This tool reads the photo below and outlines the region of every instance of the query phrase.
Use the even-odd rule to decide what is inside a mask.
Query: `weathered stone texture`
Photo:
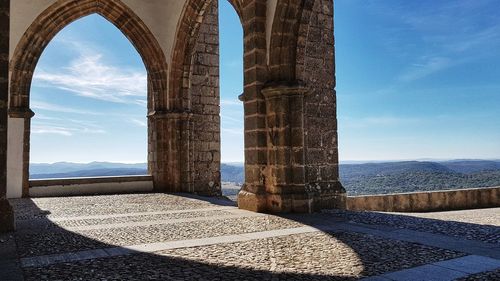
[[[8,116],[7,112],[8,108],[8,91],[9,57],[9,50],[10,4],[10,0],[0,0],[0,233],[14,230],[14,216],[12,208],[6,198],[6,182],[7,176],[6,172],[7,164],[7,134]]]
[[[315,0],[309,15],[305,12],[303,16],[309,16],[309,21],[307,34],[304,27],[298,38],[299,46],[297,69],[298,75],[306,84],[310,92],[305,98],[305,115],[304,122],[305,133],[306,180],[308,189],[316,194],[316,208],[343,208],[345,203],[345,191],[339,182],[338,163],[338,150],[335,83],[335,72],[333,18],[333,1],[325,0]]]
[[[356,196],[347,197],[347,210],[360,210],[392,212],[427,212],[468,209],[489,208],[500,207],[500,187],[491,187],[489,188],[466,189],[437,191],[391,194],[379,195]]]
[[[250,119],[248,105],[245,103],[246,127],[263,128],[252,135],[266,132],[266,146],[263,139],[258,139],[252,142],[246,137],[247,144],[264,146],[267,153],[266,165],[257,171],[249,170],[249,162],[246,158],[246,186],[239,196],[239,207],[255,210],[278,212],[308,212],[324,208],[343,208],[345,204],[345,191],[338,180],[338,152],[336,114],[333,20],[333,1],[323,0],[305,0],[303,1],[278,1],[271,30],[269,55],[268,59],[253,50],[249,62],[254,64],[249,69],[264,69],[268,66],[269,72],[248,76],[248,82],[254,82],[258,77],[266,82],[256,91],[255,96],[264,95],[265,112],[258,112],[265,115],[264,127],[256,126],[256,119]],[[259,180],[265,185],[265,190],[250,188],[252,182]],[[249,100],[251,94],[245,86],[245,101]],[[250,64],[246,64],[245,69],[247,73]]]
[[[253,1],[244,1],[242,16],[244,39],[244,92],[242,98],[244,105],[245,125],[244,123],[245,145],[245,184],[238,196],[238,204],[241,208],[256,211],[265,211],[267,207],[266,188],[266,174],[268,161],[266,115],[266,104],[261,91],[267,79],[268,73],[266,63],[267,46],[266,41],[266,1],[260,0]]]
[[[95,13],[99,14],[111,22],[126,35],[142,57],[148,73],[148,95],[149,127],[148,156],[149,168],[155,179],[155,189],[160,190],[166,190],[174,184],[181,181],[171,176],[179,173],[166,174],[166,171],[172,170],[172,164],[175,164],[178,149],[170,147],[168,141],[165,137],[173,136],[177,127],[173,126],[170,121],[165,121],[167,81],[167,64],[165,56],[154,36],[138,16],[127,6],[119,0],[102,1],[96,0],[69,0],[67,1],[58,1],[42,12],[26,31],[18,44],[12,57],[10,88],[10,113],[12,118],[25,118],[25,124],[23,160],[23,194],[27,196],[29,184],[28,177],[30,137],[30,120],[32,113],[29,107],[29,98],[31,81],[37,62],[45,47],[60,30],[77,19]]]
[[[343,208],[345,203],[345,192],[338,180],[338,166],[333,27],[333,0],[230,0],[240,18],[244,33],[244,92],[241,99],[244,104],[245,168],[245,183],[238,199],[241,208],[265,212],[309,212],[323,208]],[[177,21],[175,37],[171,43],[172,53],[168,54],[168,68],[166,54],[141,18],[121,0],[62,0],[56,2],[40,14],[24,34],[12,57],[10,105],[13,117],[25,118],[24,161],[25,192],[28,187],[29,139],[30,124],[29,89],[36,63],[44,48],[57,32],[76,19],[96,12],[114,24],[128,37],[143,59],[148,73],[148,166],[154,181],[155,190],[162,192],[189,192],[207,195],[220,195],[220,126],[218,1],[214,0],[187,0]],[[269,9],[272,4],[276,4],[274,15]]]
[[[189,93],[190,93],[193,130],[191,141],[193,158],[192,159],[193,191],[197,193],[209,195],[221,195],[220,154],[220,115],[219,72],[219,38],[218,15],[218,2],[213,0],[207,10],[199,29],[198,36],[195,43],[192,58]]]

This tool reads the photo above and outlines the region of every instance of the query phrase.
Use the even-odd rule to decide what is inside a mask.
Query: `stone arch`
[[[44,49],[55,35],[63,28],[79,18],[95,13],[101,15],[117,27],[130,41],[142,58],[149,76],[150,93],[155,104],[160,102],[167,86],[167,63],[160,46],[151,32],[138,16],[120,0],[103,1],[95,0],[77,0],[65,1],[59,0],[48,8],[38,16],[24,34],[16,48],[11,63],[10,106],[12,110],[29,108],[29,95],[32,77],[37,63]]]
[[[295,64],[296,79],[304,81],[304,66],[306,53],[306,49],[307,41],[310,29],[310,22],[313,15],[313,10],[315,3],[316,5],[316,0],[308,0],[303,10],[300,21],[300,25],[298,31],[297,37],[296,56],[296,66]]]
[[[148,81],[148,109],[150,113],[158,109],[167,95],[168,68],[165,56],[158,42],[146,25],[129,7],[119,0],[102,1],[98,0],[58,0],[39,15],[24,33],[15,50],[10,65],[11,75],[10,82],[9,115],[13,118],[24,118],[23,163],[23,196],[27,196],[29,187],[29,158],[30,118],[34,115],[29,106],[30,87],[35,68],[40,57],[46,46],[59,31],[76,20],[91,14],[99,14],[117,27],[129,40],[141,56],[147,71]],[[155,169],[153,153],[156,153],[153,134],[159,134],[150,128],[148,132],[148,164],[150,172]],[[148,122],[151,128],[152,122]]]
[[[240,19],[240,21],[243,17],[243,0],[228,0],[230,3],[234,8]]]
[[[191,61],[191,55],[196,41],[197,35],[205,13],[212,1],[188,0],[185,5],[177,28],[171,63],[169,91],[169,99],[166,108],[171,111],[176,111],[189,110],[190,106],[187,94]]]
[[[307,32],[308,23],[315,0],[279,0],[277,5],[272,27],[269,52],[269,68],[270,80],[275,81],[291,82],[297,80],[296,66],[300,58],[304,36]]]
[[[165,108],[171,111],[181,111],[190,109],[189,91],[188,90],[189,78],[192,56],[195,44],[198,37],[200,26],[213,0],[188,0],[185,5],[177,28],[170,71],[169,98],[168,103]],[[242,16],[243,12],[243,0],[227,0],[235,9],[239,17],[241,22],[243,22]]]
[[[245,110],[245,188],[255,194],[260,194],[264,192],[265,178],[264,173],[267,162],[267,150],[265,124],[265,103],[260,90],[267,79],[265,23],[266,19],[266,0],[229,0],[239,16],[242,24],[244,36],[244,93],[241,97]],[[192,72],[191,68],[195,44],[199,34],[201,25],[213,0],[187,0],[176,31],[176,41],[173,49],[169,80],[169,99],[168,114],[187,113],[191,116],[185,127],[194,127],[191,111],[192,107],[190,93],[190,76]],[[183,170],[192,171],[190,165],[191,159],[180,159]],[[182,155],[194,155],[193,147],[188,148],[182,147],[180,151],[190,151]],[[189,137],[192,131],[181,133],[181,137]],[[182,143],[190,143],[188,139],[183,139]],[[260,204],[256,209],[262,210]],[[257,206],[251,202],[251,206]]]

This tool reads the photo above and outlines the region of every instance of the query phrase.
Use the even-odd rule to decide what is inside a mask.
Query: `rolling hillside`
[[[500,161],[466,160],[454,160],[445,162],[415,161],[380,163],[354,164],[340,164],[340,178],[349,195],[376,194],[380,194],[402,192],[425,191],[449,189],[470,188],[496,186],[500,186]]]
[[[340,177],[343,184],[350,195],[374,194],[451,189],[496,186],[500,186],[500,161],[480,160],[454,160],[450,161],[409,161],[380,163],[340,164]],[[30,164],[31,179],[82,177],[128,175],[142,175],[147,174],[147,168],[145,163],[131,164],[96,162],[82,164],[61,162],[52,164]],[[226,163],[221,165],[221,173],[222,181],[240,184],[244,182],[244,169],[242,163]]]

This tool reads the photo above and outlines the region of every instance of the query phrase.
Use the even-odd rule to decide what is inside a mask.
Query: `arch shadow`
[[[125,255],[73,262],[59,263],[42,267],[28,267],[24,269],[26,280],[34,280],[41,276],[48,279],[67,280],[75,280],[81,278],[85,280],[91,280],[113,278],[119,280],[284,280],[356,280],[372,275],[376,275],[424,264],[429,261],[422,261],[416,264],[404,260],[396,267],[385,266],[386,262],[390,263],[392,259],[399,257],[384,257],[384,253],[377,252],[375,248],[369,247],[361,242],[362,236],[351,232],[333,231],[320,232],[336,240],[356,253],[358,261],[356,266],[363,269],[358,273],[360,276],[313,272],[302,273],[286,271],[273,271],[266,269],[259,269],[243,264],[237,265],[238,259],[233,262],[215,261],[204,262],[199,259],[185,258],[182,253],[161,254],[138,252],[131,252]],[[23,201],[23,209],[30,211],[26,213],[17,212],[18,217],[31,216],[38,219],[30,223],[28,231],[32,231],[32,235],[42,235],[46,230],[66,238],[68,249],[78,251],[97,249],[108,249],[120,246],[102,242],[62,228],[48,218],[50,213],[39,208],[37,204],[31,199],[18,199]],[[318,222],[326,220],[338,220],[338,217],[322,214],[302,215],[294,214],[277,216],[305,225],[316,226]],[[175,195],[202,200],[221,206],[226,206],[228,202],[223,200],[182,194]],[[30,244],[25,244],[17,250],[23,256],[28,256]],[[314,263],[314,260],[306,260],[307,257],[290,257],[305,263]],[[37,247],[47,247],[58,246],[49,242],[43,245],[33,245]],[[204,246],[189,249],[201,254]],[[463,223],[465,227],[475,227],[475,224]],[[26,229],[20,229],[14,236],[22,234]],[[263,267],[271,269],[271,264],[267,264]],[[431,223],[435,220],[423,219]],[[269,263],[269,260],[263,260],[263,263]],[[18,208],[20,204],[12,204]]]

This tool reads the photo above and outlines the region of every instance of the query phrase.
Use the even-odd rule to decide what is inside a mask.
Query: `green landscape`
[[[500,160],[451,160],[447,161],[405,161],[361,163],[340,163],[340,178],[349,195],[380,194],[423,191],[500,186]],[[147,174],[146,163],[131,164],[100,162],[94,162],[86,164],[60,162],[52,164],[30,164],[30,179],[63,178],[132,175],[142,175]],[[233,195],[236,187],[240,186],[244,181],[244,169],[242,163],[222,163],[221,168],[221,178],[223,183],[223,189],[227,189],[225,194]]]
[[[340,178],[349,195],[382,194],[421,191],[443,190],[452,189],[485,187],[500,186],[500,161],[470,160],[455,160],[441,162],[419,161],[392,162],[386,163],[340,164]]]

